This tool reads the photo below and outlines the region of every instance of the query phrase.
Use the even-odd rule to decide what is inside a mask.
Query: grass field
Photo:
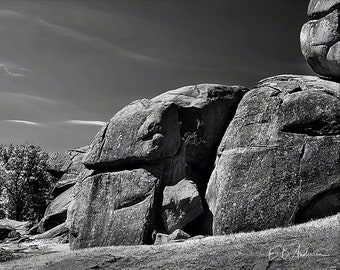
[[[156,246],[121,246],[85,249],[71,252],[67,244],[50,243],[49,254],[38,254],[15,260],[11,260],[0,264],[0,269],[21,269],[70,269],[74,270],[95,269],[250,269],[254,270],[271,269],[340,269],[340,214],[334,216],[291,227],[274,229],[258,232],[244,233],[222,236],[208,237],[189,241]]]

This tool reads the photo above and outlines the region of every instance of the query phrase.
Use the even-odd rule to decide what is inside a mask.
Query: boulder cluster
[[[152,99],[144,99],[133,102],[122,109],[101,129],[89,145],[51,158],[47,170],[59,180],[53,192],[55,198],[46,210],[45,216],[35,229],[41,233],[52,229],[53,234],[69,232],[71,248],[75,249],[99,246],[120,245],[159,244],[187,239],[191,236],[225,234],[250,231],[256,231],[288,225],[336,214],[340,208],[340,137],[339,30],[339,0],[319,1],[311,0],[308,12],[312,19],[303,27],[301,35],[302,51],[311,67],[326,79],[313,76],[281,75],[264,79],[251,90],[241,86],[228,86],[213,84],[203,84],[184,87],[166,92]]]
[[[308,7],[308,15],[310,19],[302,28],[300,36],[301,46],[302,52],[311,68],[317,73],[323,76],[333,78],[339,81],[340,77],[340,4],[340,0],[311,0]]]

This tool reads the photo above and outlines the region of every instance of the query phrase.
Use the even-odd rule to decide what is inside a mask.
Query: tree
[[[0,145],[0,167],[3,167],[0,171],[0,193],[7,195],[7,201],[5,204],[6,209],[4,209],[10,219],[11,218],[17,220],[36,220],[42,218],[46,207],[50,200],[50,191],[53,184],[53,178],[45,171],[48,154],[45,152],[38,146],[28,144],[18,145],[11,144],[9,145]]]

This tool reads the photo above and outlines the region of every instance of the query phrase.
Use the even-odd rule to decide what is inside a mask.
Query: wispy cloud
[[[0,66],[0,75],[6,76],[19,77],[26,77],[28,74],[29,70],[25,68],[19,67],[14,66],[6,63],[1,63]]]
[[[76,30],[62,26],[50,23],[46,21],[39,18],[37,18],[36,21],[37,23],[49,28],[50,29],[54,31],[69,37],[77,39],[83,41],[88,41],[92,39],[91,37],[84,34]]]
[[[63,102],[57,100],[46,98],[28,94],[22,93],[17,93],[5,91],[3,92],[0,91],[0,100],[6,102],[16,101],[19,103],[27,103],[33,102],[37,103],[38,101],[41,105],[41,103],[50,104],[63,104]]]
[[[101,38],[88,35],[74,29],[51,23],[41,19],[42,18],[37,18],[36,21],[37,23],[46,27],[55,32],[74,39],[85,42],[92,42],[98,46],[99,45],[112,51],[118,55],[132,59],[145,62],[151,62],[167,64],[167,62],[152,56],[146,55],[133,51],[127,49],[123,47]]]
[[[69,124],[84,125],[89,125],[102,126],[106,124],[106,122],[100,121],[81,120],[68,120],[61,123]]]
[[[4,9],[0,9],[0,17],[21,17],[24,16],[20,13],[15,11]]]
[[[15,119],[12,119],[8,120],[2,120],[9,123],[20,124],[28,125],[33,126],[43,126],[54,125],[52,126],[59,125],[83,125],[98,126],[102,126],[106,124],[107,123],[102,121],[82,120],[69,120],[54,122],[40,122],[23,120]]]
[[[42,124],[38,122],[35,122],[23,120],[4,120],[7,122],[19,124],[21,124],[33,126],[41,126]]]

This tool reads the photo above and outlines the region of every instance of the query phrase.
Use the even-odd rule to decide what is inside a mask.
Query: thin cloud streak
[[[6,120],[4,121],[12,123],[21,124],[35,126],[41,126],[42,124],[38,122],[29,121],[23,120]]]
[[[106,122],[101,121],[97,121],[81,120],[68,120],[60,123],[63,123],[68,124],[85,125],[89,125],[102,126],[106,124]]]
[[[59,101],[47,98],[21,93],[17,93],[5,91],[1,92],[0,93],[0,98],[1,100],[12,99],[21,100],[26,102],[28,101],[32,101],[44,103],[52,104],[63,104],[64,102]]]
[[[0,17],[22,17],[24,16],[20,13],[15,11],[4,9],[0,9]]]
[[[208,71],[215,70],[210,67],[204,67],[192,65],[180,64],[170,61],[132,51],[117,45],[111,42],[104,39],[84,34],[76,30],[55,24],[46,21],[41,19],[42,18],[37,18],[35,21],[39,24],[52,30],[67,37],[75,39],[82,42],[93,42],[97,45],[100,45],[107,48],[112,51],[121,56],[139,61],[149,63],[159,64],[168,66],[199,70]]]
[[[87,35],[73,29],[64,27],[59,25],[53,24],[39,18],[35,20],[36,22],[52,30],[65,36],[73,38],[82,41],[93,41],[96,45],[100,44],[103,46],[113,50],[118,54],[122,56],[130,58],[141,61],[163,63],[163,60],[159,59],[149,56],[141,54],[128,50],[110,42],[100,38]]]
[[[16,77],[26,77],[29,70],[25,68],[19,67],[15,67],[15,66],[4,63],[1,63],[0,66],[0,75]]]
[[[103,121],[83,120],[70,120],[54,122],[44,122],[46,123],[41,122],[31,121],[15,119],[12,119],[8,120],[3,120],[6,122],[18,124],[22,124],[34,126],[38,126],[57,125],[83,125],[98,126],[102,126],[106,124],[107,123]]]

